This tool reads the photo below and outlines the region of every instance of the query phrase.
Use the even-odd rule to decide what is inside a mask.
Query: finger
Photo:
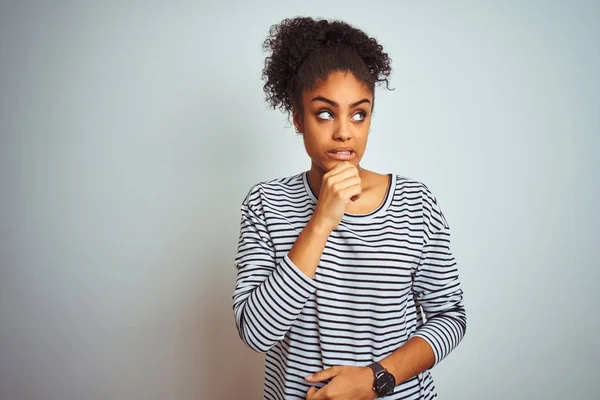
[[[354,166],[348,161],[341,161],[335,165],[334,166],[328,173],[330,174],[334,173],[339,172],[351,166]]]
[[[306,399],[309,400],[312,395],[317,392],[317,390],[316,388],[311,386],[308,391],[306,395]]]
[[[358,169],[353,165],[348,162],[343,162],[338,164],[331,170],[324,175],[324,180],[332,179],[336,181],[340,180],[353,175],[358,175]]]
[[[356,201],[360,196],[362,192],[361,185],[359,184],[360,185],[355,185],[348,187],[347,188],[343,190],[341,194],[344,199],[347,199],[346,204],[350,201]]]
[[[351,176],[344,179],[340,182],[338,183],[344,183],[346,187],[354,185],[359,185],[362,183],[362,179],[357,175],[351,175]]]
[[[357,186],[355,185],[361,186],[361,180],[358,176],[354,176],[343,180],[344,181],[337,182],[332,185],[332,188],[334,192],[341,192],[345,189],[352,186]]]
[[[349,163],[347,163],[342,167],[338,170],[334,170],[330,171],[330,175],[327,177],[330,179],[344,179],[350,176],[358,176],[359,172],[357,167]]]
[[[338,374],[339,372],[338,368],[334,367],[319,371],[305,378],[307,381],[314,382],[321,382],[332,378]]]
[[[352,185],[361,183],[361,179],[357,173],[351,173],[347,170],[343,172],[326,180],[323,180],[323,183],[321,187],[321,191],[338,191]]]

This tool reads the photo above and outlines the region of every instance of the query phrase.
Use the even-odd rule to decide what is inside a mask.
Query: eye
[[[325,111],[320,111],[317,115],[317,117],[321,119],[328,120],[333,119],[333,114],[329,111],[323,110]]]
[[[366,117],[366,113],[364,112],[358,112],[352,116],[352,120],[355,121],[363,121]]]

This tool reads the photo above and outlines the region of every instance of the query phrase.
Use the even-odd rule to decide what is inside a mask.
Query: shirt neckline
[[[396,186],[396,180],[394,175],[390,173],[387,174],[390,180],[383,202],[374,210],[365,214],[358,214],[344,213],[341,221],[352,222],[365,222],[363,221],[376,218],[386,213],[392,201]],[[302,175],[302,179],[306,192],[315,205],[317,204],[318,200],[317,194],[315,193],[310,185],[308,178],[308,171],[305,171]]]

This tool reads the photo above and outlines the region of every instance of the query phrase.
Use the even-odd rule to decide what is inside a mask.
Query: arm
[[[274,247],[264,219],[260,205],[260,190],[256,186],[243,202],[241,209],[241,228],[235,265],[237,269],[237,281],[233,299],[236,325],[241,338],[249,347],[258,352],[265,352],[283,338],[294,322],[312,293],[316,290],[316,284],[312,281],[329,234],[329,230],[321,228],[312,218],[299,236],[290,251],[278,264],[275,260]]]
[[[240,236],[235,264],[238,271],[237,282],[233,297],[236,326],[243,341],[255,351],[266,352],[284,337],[302,310],[310,296],[317,289],[313,279],[330,232],[336,228],[342,218],[346,205],[361,192],[360,180],[357,168],[346,162],[337,165],[323,177],[318,204],[311,218],[296,240],[289,252],[278,264],[275,259],[274,248],[264,217],[261,200],[260,185],[254,187],[243,202],[241,210],[242,215]]]
[[[461,341],[466,331],[466,314],[462,301],[463,295],[458,278],[458,273],[455,260],[450,251],[450,238],[449,229],[442,218],[444,225],[441,230],[430,235],[424,245],[422,257],[413,279],[413,289],[416,300],[423,311],[426,321],[409,341],[380,362],[395,378],[397,383],[401,383],[412,377],[429,369],[446,357]]]
[[[424,242],[421,258],[413,274],[413,292],[416,302],[423,312],[426,321],[406,343],[379,362],[385,368],[394,376],[397,385],[434,366],[450,353],[462,339],[466,330],[466,314],[462,301],[463,295],[458,278],[456,263],[450,249],[450,229],[434,197],[427,190],[424,205]],[[310,382],[317,382],[335,378],[321,390],[310,389],[306,399],[315,400],[328,398],[347,398],[351,392],[356,398],[373,399],[377,395],[372,389],[374,376],[370,368],[366,367],[335,367],[320,371],[306,379]]]

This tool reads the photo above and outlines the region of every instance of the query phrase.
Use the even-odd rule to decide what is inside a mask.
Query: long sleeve
[[[415,335],[424,339],[430,344],[434,352],[436,365],[444,358],[460,343],[466,331],[466,313],[463,303],[463,294],[458,274],[457,265],[450,249],[450,229],[434,197],[430,196],[429,207],[425,206],[425,237],[421,259],[413,277],[413,291],[417,302],[423,311],[426,321],[417,331]]]
[[[316,289],[315,282],[302,273],[292,262],[287,255],[277,261],[275,256],[273,243],[266,224],[260,199],[260,187],[255,185],[241,205],[241,224],[237,255],[234,264],[237,269],[237,280],[233,298],[233,306],[236,325],[241,338],[249,347],[258,352],[266,352],[278,342],[282,340],[302,310],[309,297]]]

